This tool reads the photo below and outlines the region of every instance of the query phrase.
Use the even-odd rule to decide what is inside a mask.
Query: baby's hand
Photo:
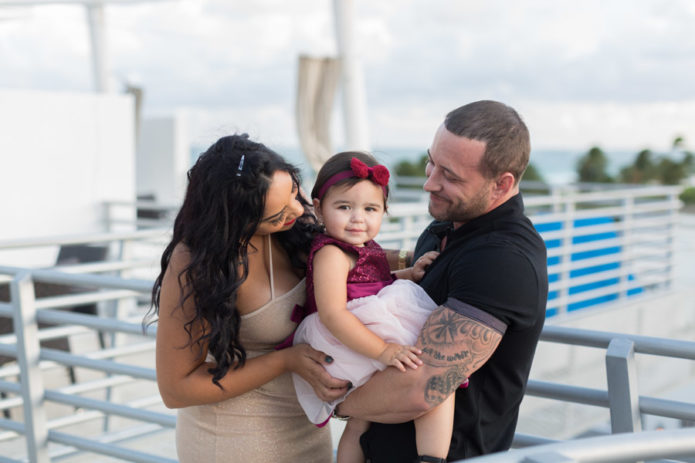
[[[415,369],[423,363],[418,357],[422,352],[421,350],[413,346],[408,346],[392,343],[387,343],[386,348],[382,351],[377,360],[387,365],[394,366],[404,373],[406,370],[406,366]]]
[[[419,282],[424,276],[426,268],[436,259],[440,252],[434,251],[429,251],[421,256],[414,264],[412,270],[412,280],[415,282]]]

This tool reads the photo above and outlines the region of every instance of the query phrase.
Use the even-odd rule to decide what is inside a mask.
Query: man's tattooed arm
[[[459,387],[467,378],[487,361],[496,349],[502,337],[500,332],[478,321],[456,312],[444,306],[440,306],[430,315],[421,332],[418,343],[423,352],[421,359],[433,374],[427,379],[424,392],[424,396],[427,403],[433,406],[439,404]]]
[[[500,324],[496,329],[477,320],[461,314],[444,306],[440,306],[431,313],[418,338],[417,346],[424,352],[420,357],[424,364],[415,369],[409,369],[405,372],[401,372],[394,368],[388,368],[375,374],[368,382],[351,393],[338,407],[338,414],[353,416],[376,422],[387,423],[399,423],[411,420],[426,413],[456,390],[461,383],[488,360],[500,342],[505,325],[495,319]]]

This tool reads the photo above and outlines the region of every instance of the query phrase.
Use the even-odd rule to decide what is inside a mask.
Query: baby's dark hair
[[[327,160],[318,172],[314,186],[311,192],[312,199],[318,199],[321,201],[320,193],[324,186],[334,175],[347,171],[351,171],[351,158],[357,158],[369,167],[373,167],[379,164],[375,157],[368,153],[357,151],[348,151],[337,153]],[[350,187],[361,181],[370,179],[359,178],[355,176],[343,179],[330,186],[323,196],[332,188],[339,186],[346,186]],[[389,193],[389,188],[387,184],[384,188],[384,210],[386,210]]]

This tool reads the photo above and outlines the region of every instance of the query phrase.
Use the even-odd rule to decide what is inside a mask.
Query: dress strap
[[[270,284],[271,300],[275,300],[274,287],[273,268],[272,249],[272,245],[271,236],[272,235],[268,234],[268,243],[269,265],[269,274]]]

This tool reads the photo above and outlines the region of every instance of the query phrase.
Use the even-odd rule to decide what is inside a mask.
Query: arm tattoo
[[[434,368],[437,373],[428,379],[425,389],[425,398],[428,403],[435,405],[442,402],[449,395],[471,374],[483,365],[493,353],[502,337],[500,333],[480,322],[457,313],[443,305],[434,310],[426,322],[419,337],[419,341],[423,354],[421,358],[426,365]]]

